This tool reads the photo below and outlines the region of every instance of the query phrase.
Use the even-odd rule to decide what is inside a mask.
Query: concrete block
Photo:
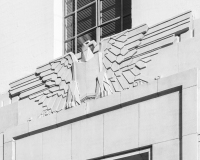
[[[184,135],[182,136],[191,134],[199,132],[198,131],[198,109],[197,92],[197,86],[196,86],[188,88],[184,89],[183,88],[182,95],[182,134]]]
[[[179,156],[180,158],[179,143],[180,145],[179,139],[174,139],[176,140],[171,140],[169,141],[156,144],[153,144],[153,150],[152,148],[153,154],[152,152],[153,158],[151,159],[156,160],[176,160],[180,159]]]
[[[42,130],[46,128],[54,128],[56,125],[56,116],[58,115],[54,114],[53,114],[46,116],[32,121],[30,122],[29,123],[29,130],[30,134],[32,134],[31,132],[35,133],[36,131],[36,133],[40,130]]]
[[[195,21],[194,19],[194,37],[200,37],[200,19],[196,19]]]
[[[37,104],[38,103],[33,101],[35,100],[31,100],[28,98],[21,100],[18,102],[18,124],[22,124],[27,122],[29,120],[34,120],[38,118],[42,111],[42,107],[41,106]]]
[[[43,153],[42,148],[43,150],[42,145],[42,133],[38,134],[32,135],[31,136],[17,140],[16,143],[16,160],[33,160],[37,159],[38,160],[42,160],[42,151]],[[50,150],[49,152],[51,152]]]
[[[158,54],[154,56],[151,56],[151,61],[147,63],[147,68],[141,71],[140,71],[142,75],[144,75],[148,77],[153,80],[157,77],[160,76],[161,78],[164,77],[178,73],[178,46],[177,44],[173,44],[173,45],[166,47],[160,50]]]
[[[156,143],[167,141],[173,139],[179,138],[179,94],[180,93],[177,92],[156,98],[146,101],[140,103],[139,106],[139,134],[140,132],[139,141],[139,147],[140,147]]]
[[[135,100],[140,99],[138,98],[143,98],[147,96],[149,96],[153,94],[157,94],[157,82],[155,81],[153,81],[147,84],[144,84],[133,88],[127,89],[129,90],[125,90],[121,92],[121,104],[124,105],[130,103],[131,103]]]
[[[182,159],[185,160],[191,159],[194,160],[198,160],[198,135],[196,134],[190,134],[192,135],[183,136],[182,141],[182,154],[183,152],[182,157]]]
[[[98,115],[100,116],[97,116],[80,121],[76,122],[72,124],[72,159],[77,160],[90,159],[98,157],[103,156],[103,115]]]
[[[7,128],[15,126],[18,124],[18,102],[14,102],[16,103],[13,103],[9,105],[8,105],[5,107],[0,108],[0,132],[2,132],[6,130]]]
[[[180,43],[178,43],[179,49],[178,55],[179,57],[179,72],[193,68],[200,68],[200,62],[199,64],[200,58],[200,48],[198,47],[200,43],[200,37],[196,37],[184,41]]]
[[[10,142],[14,140],[15,139],[20,137],[21,138],[25,136],[28,136],[29,134],[29,129],[28,122],[17,126],[11,127],[13,128],[8,128],[4,133],[4,143]]]
[[[82,104],[78,106],[76,106],[74,107],[66,110],[60,111],[62,112],[57,113],[57,122],[56,122],[58,126],[63,124],[66,123],[70,123],[72,121],[76,121],[78,119],[82,119],[80,118],[86,117],[86,104]]]
[[[158,92],[159,92],[172,88],[179,86],[182,86],[183,88],[184,89],[192,86],[196,86],[197,84],[197,69],[193,68],[195,69],[192,69],[176,74],[173,75],[168,77],[159,79],[158,82]]]
[[[96,112],[100,112],[107,109],[109,110],[112,107],[116,107],[114,108],[120,107],[121,102],[120,101],[120,93],[114,93],[114,94],[101,98],[93,100],[87,102],[87,114],[91,114]]]
[[[106,155],[116,153],[122,151],[128,150],[134,148],[138,148],[138,139],[139,137],[138,132],[139,134],[138,127],[138,118],[139,120],[138,112],[139,112],[138,108],[138,104],[134,104],[136,105],[127,106],[117,110],[109,112],[104,114],[104,154]]]
[[[59,127],[55,129],[43,132],[42,135],[43,133],[43,160],[53,160],[57,159],[62,160],[71,160],[71,125],[67,125],[65,126]]]
[[[15,147],[14,149],[15,145],[15,143],[13,140],[12,142],[4,143],[4,148],[3,146],[4,150],[3,149],[4,156],[4,160],[12,160],[15,155]]]

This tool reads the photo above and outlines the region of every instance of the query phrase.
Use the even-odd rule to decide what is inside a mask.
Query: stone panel
[[[122,104],[127,102],[132,101],[139,98],[151,95],[152,94],[158,93],[157,92],[157,82],[155,81],[154,81],[150,82],[151,83],[141,85],[134,88],[131,88],[127,90],[122,91],[121,94],[121,102]]]
[[[37,104],[36,102],[29,100],[29,98],[25,98],[27,99],[20,100],[18,103],[18,123],[21,124],[27,122],[29,120],[33,120],[38,118],[42,111],[42,107]]]
[[[108,96],[101,98],[89,101],[88,103],[87,101],[87,114],[93,113],[99,111],[106,109],[109,109],[107,108],[115,106],[120,106],[120,93],[116,93],[112,94]]]
[[[143,102],[140,103],[139,106],[139,146],[144,146],[152,144],[169,140],[174,139],[179,137],[179,94],[180,93],[176,92],[170,94],[153,99]]]
[[[98,115],[100,116],[97,116],[80,121],[76,122],[72,124],[72,160],[78,160],[89,159],[98,157],[103,156],[103,115]]]
[[[34,131],[38,132],[36,131],[42,129],[49,127],[53,127],[56,126],[56,114],[54,114],[44,117],[34,120],[29,123],[29,132],[36,132]]]
[[[4,136],[2,132],[0,135],[0,147],[2,147],[4,142]]]
[[[104,114],[104,155],[106,155],[118,152],[127,150],[138,147],[138,137],[139,139],[138,130],[138,104],[133,105],[127,106],[117,110],[109,112]]]
[[[197,73],[198,73],[196,68],[195,68],[193,69],[192,69],[176,74],[173,75],[168,77],[164,78],[158,80],[158,92],[159,92],[172,88],[179,86],[181,86],[184,88],[182,89],[187,88],[192,86],[196,86],[197,84]]]
[[[182,134],[185,135],[191,134],[193,133],[197,133],[198,129],[198,116],[197,99],[197,86],[193,86],[195,87],[186,88],[188,89],[183,89],[182,94],[182,126],[183,126],[182,130]]]
[[[179,72],[193,68],[198,67],[196,68],[200,68],[200,62],[199,64],[200,58],[200,48],[198,47],[200,43],[200,37],[196,37],[184,41],[184,42],[179,43]]]
[[[0,146],[0,160],[3,160],[3,146]]]
[[[16,141],[16,160],[42,160],[42,133],[38,134],[37,134],[24,138],[20,139]]]
[[[200,160],[200,135],[198,135],[198,160]]]
[[[4,143],[12,141],[14,137],[16,137],[21,136],[26,134],[26,137],[29,133],[29,127],[28,123],[26,123],[12,127],[8,129],[4,132]]]
[[[74,119],[78,117],[86,116],[86,104],[82,104],[78,106],[76,106],[67,110],[62,110],[61,112],[57,113],[57,125],[60,125],[62,123],[70,123],[67,121]]]
[[[179,145],[180,144],[179,139],[174,139],[176,140],[171,140],[169,141],[156,144],[153,145],[153,150],[152,148],[153,154],[152,152],[153,158],[151,159],[156,160],[177,160],[181,159],[178,157],[180,156]]]
[[[194,19],[194,37],[200,37],[200,19],[196,19],[195,21]]]
[[[43,133],[43,160],[71,160],[71,125],[68,125],[61,127],[51,130],[44,132]]]
[[[185,160],[198,160],[198,135],[196,134],[190,134],[192,135],[183,136],[182,141],[183,139],[183,154],[182,159]]]
[[[9,143],[5,143],[4,146],[3,155],[4,153],[4,160],[12,160],[12,159],[14,155],[14,142],[7,142]]]
[[[7,128],[15,126],[18,124],[18,104],[16,101],[15,103],[8,105],[5,107],[0,108],[0,132],[5,131]]]

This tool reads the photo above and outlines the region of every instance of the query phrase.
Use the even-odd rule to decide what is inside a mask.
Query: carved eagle
[[[187,12],[182,15],[176,17],[170,20],[171,21],[179,20],[180,22],[172,24],[167,21],[156,25],[149,28],[146,24],[130,29],[104,39],[98,44],[94,41],[88,41],[83,44],[82,52],[78,54],[75,54],[71,52],[57,59],[37,68],[35,73],[14,82],[10,84],[11,89],[9,91],[11,98],[19,97],[19,99],[29,98],[30,100],[35,102],[43,108],[43,111],[40,116],[45,116],[57,112],[61,110],[70,108],[85,102],[91,99],[95,99],[103,97],[113,93],[128,89],[132,87],[136,87],[140,84],[147,83],[153,79],[144,72],[148,63],[152,61],[152,57],[158,54],[161,49],[176,42],[178,36],[183,33],[187,32],[190,28],[191,12]]]

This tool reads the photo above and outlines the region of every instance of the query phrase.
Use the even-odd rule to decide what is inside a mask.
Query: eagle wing
[[[69,53],[62,57],[37,68],[35,73],[29,76],[10,84],[11,88],[9,92],[10,92],[11,97],[19,96],[19,99],[29,98],[32,101],[36,102],[37,104],[41,106],[43,111],[41,115],[44,116],[57,112],[63,109],[72,107],[76,105],[80,104],[77,85],[73,78],[73,64],[76,59],[73,53]]]
[[[103,65],[110,83],[112,84],[112,88],[114,92],[119,92],[126,89],[137,86],[140,84],[147,83],[150,81],[155,79],[158,75],[147,73],[151,72],[151,68],[149,71],[147,65],[152,64],[153,59],[158,55],[161,49],[172,44],[177,41],[182,34],[187,32],[190,33],[191,29],[191,22],[192,18],[191,11],[185,13],[163,22],[151,27],[149,27],[145,24],[139,26],[135,28],[126,30],[118,34],[102,40]]]

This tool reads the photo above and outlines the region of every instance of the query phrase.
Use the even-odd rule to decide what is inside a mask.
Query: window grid
[[[126,16],[130,16],[130,13],[126,15],[123,15],[123,0],[118,1],[119,3],[120,1],[120,13],[117,17],[109,19],[104,22],[103,19],[103,7],[102,7],[104,2],[106,3],[106,0],[94,0],[91,2],[78,8],[77,9],[78,4],[78,0],[65,0],[65,9],[64,7],[65,13],[64,11],[65,17],[64,15],[65,21],[65,27],[64,31],[65,37],[65,52],[67,52],[71,51],[75,53],[81,52],[80,51],[80,43],[83,43],[90,36],[86,35],[88,34],[92,35],[92,39],[88,39],[90,40],[94,39],[98,42],[103,38],[119,32],[124,30],[124,26],[123,23],[124,19]],[[95,6],[95,25],[85,30],[84,31],[84,26],[87,27],[87,26],[88,25],[83,25],[82,29],[83,29],[79,34],[78,31],[78,14],[85,11],[85,14],[87,9],[92,6]],[[104,35],[102,31],[107,31],[107,28],[111,29],[113,28],[108,26],[114,26],[113,29],[113,34],[112,32]],[[69,24],[68,21],[69,17],[73,17],[70,19],[72,19],[71,26],[66,26]],[[107,0],[108,2],[107,3],[111,3],[112,0]],[[113,16],[108,14],[107,18],[111,18],[109,16]],[[96,37],[94,34],[95,31]],[[68,36],[68,35],[72,35],[73,36]],[[90,25],[92,25],[92,21]],[[86,22],[82,22],[84,23],[86,24]],[[79,47],[78,49],[78,45],[79,43]],[[115,0],[112,1],[116,2]],[[116,13],[117,11],[113,12]],[[82,18],[84,15],[83,13]],[[70,7],[67,6],[69,5]],[[92,14],[91,17],[92,19]],[[68,30],[71,29],[70,31]],[[68,32],[70,33],[65,33]]]

